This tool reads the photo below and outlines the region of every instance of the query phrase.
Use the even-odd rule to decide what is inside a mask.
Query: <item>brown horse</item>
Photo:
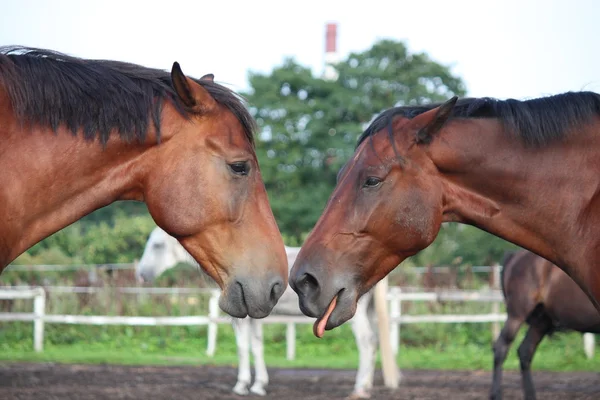
[[[528,251],[511,252],[504,260],[501,281],[507,309],[507,320],[494,346],[494,370],[491,399],[498,399],[502,397],[501,381],[503,364],[510,346],[524,321],[530,326],[518,350],[521,368],[524,395],[527,400],[535,399],[535,390],[532,380],[530,366],[537,347],[544,337],[557,330],[573,330],[581,332],[600,333],[600,315],[585,293],[564,272],[547,260]]]
[[[340,172],[337,185],[322,215],[303,246],[290,275],[291,286],[299,293],[302,309],[308,316],[319,317],[315,326],[320,334],[341,324],[353,315],[357,299],[405,259],[428,246],[436,237],[443,222],[454,221],[473,225],[539,254],[559,266],[581,286],[600,310],[600,94],[581,91],[525,101],[478,98],[458,101],[456,97],[440,106],[432,105],[393,108],[380,114],[362,135],[354,155]]]
[[[223,290],[221,309],[236,317],[264,317],[270,312],[287,285],[287,260],[282,239],[270,207],[255,153],[253,139],[254,121],[239,97],[228,89],[213,82],[213,74],[196,79],[185,77],[178,63],[174,63],[171,73],[115,61],[81,59],[50,51],[17,47],[0,49],[0,171],[0,222],[0,271],[20,254],[39,241],[93,211],[118,200],[144,201],[157,224],[179,240]]]

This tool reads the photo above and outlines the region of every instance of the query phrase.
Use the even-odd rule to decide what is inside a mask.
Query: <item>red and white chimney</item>
[[[338,77],[338,73],[335,66],[339,61],[339,55],[337,51],[337,23],[326,23],[325,50],[325,57],[324,62],[325,62],[323,74],[323,78],[329,80],[336,80]]]

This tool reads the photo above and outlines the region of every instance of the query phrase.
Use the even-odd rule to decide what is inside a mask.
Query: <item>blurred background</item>
[[[3,2],[0,17],[0,44],[48,48],[81,57],[120,60],[168,70],[177,60],[186,74],[197,77],[214,72],[216,81],[242,94],[258,123],[257,153],[273,210],[287,246],[299,246],[317,220],[335,184],[336,173],[353,152],[357,137],[376,114],[392,106],[443,101],[454,95],[525,99],[571,91],[589,90],[600,92],[600,3],[592,0],[552,1],[380,1],[357,2],[339,1],[136,1],[22,0]],[[143,296],[124,293],[117,288],[138,286],[131,266],[140,257],[149,234],[155,225],[142,203],[122,202],[101,209],[39,243],[17,259],[0,277],[0,285],[41,285],[50,289],[71,286],[99,288],[88,292],[48,289],[47,314],[120,315],[189,315],[206,313],[207,296],[183,293]],[[31,323],[0,322],[0,359],[154,363],[235,362],[235,344],[230,326],[220,327],[218,359],[207,360],[205,353],[206,327],[140,327],[49,324],[46,328],[45,351],[41,355],[31,352]],[[399,266],[390,277],[390,285],[431,290],[442,288],[481,290],[495,286],[490,267],[500,262],[505,251],[516,247],[472,227],[446,224],[432,246]],[[492,368],[490,324],[414,324],[403,328],[399,365],[429,368]],[[284,359],[285,327],[266,326],[268,362],[283,366],[356,366],[356,349],[348,325],[331,332],[320,342],[313,340],[308,326],[298,332],[298,345],[306,349],[292,362]],[[539,369],[598,369],[600,362],[584,358],[580,336],[572,334],[545,341],[537,357]],[[153,286],[198,288],[212,285],[193,268],[183,265],[162,275]],[[467,303],[406,304],[404,313],[475,313],[490,305]],[[5,310],[31,310],[31,300],[0,301]],[[313,356],[333,347],[343,358],[326,359]],[[518,369],[518,361],[512,354],[506,366]]]

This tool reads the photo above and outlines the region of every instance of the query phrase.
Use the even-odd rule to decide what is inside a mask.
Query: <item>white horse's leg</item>
[[[595,345],[595,337],[593,333],[584,333],[583,335],[584,347],[584,351],[588,359],[592,359],[594,355]]]
[[[250,318],[247,317],[243,319],[233,318],[232,323],[236,339],[238,357],[239,365],[237,382],[233,389],[233,392],[239,395],[245,395],[249,394],[248,387],[251,382],[250,359]]]
[[[368,314],[369,310],[369,306],[372,296],[372,292],[368,292],[359,300],[355,315],[351,321],[351,325],[355,338],[359,353],[359,367],[357,372],[354,390],[349,398],[356,399],[370,398],[370,394],[373,384],[374,373],[378,341],[377,332],[373,330]]]
[[[251,327],[250,332],[251,336],[250,338],[251,348],[254,360],[256,374],[254,383],[249,391],[257,395],[266,396],[266,387],[268,384],[269,379],[264,358],[264,352],[263,329],[262,325],[258,320],[250,319],[250,325]]]

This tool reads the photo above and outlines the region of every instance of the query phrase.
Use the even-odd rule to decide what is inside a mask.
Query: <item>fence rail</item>
[[[38,287],[26,289],[16,290],[0,289],[0,299],[28,299],[33,298],[33,313],[27,314],[20,313],[11,319],[11,313],[0,313],[0,320],[4,320],[8,321],[15,320],[26,320],[24,319],[13,319],[16,318],[28,318],[27,321],[33,321],[34,326],[33,333],[33,347],[36,352],[41,352],[43,349],[44,325],[45,309],[45,301],[46,297],[43,288]],[[7,314],[9,318],[5,318]]]
[[[6,271],[66,271],[82,269],[88,270],[91,269],[110,269],[114,270],[125,269],[135,269],[136,262],[132,263],[121,263],[99,264],[50,264],[20,265],[14,265],[12,264],[7,267]],[[410,270],[419,274],[423,274],[431,271],[435,273],[444,272],[448,272],[461,267],[459,266],[436,266],[432,267],[416,266]],[[470,270],[475,273],[488,273],[493,271],[494,266],[470,266]]]
[[[117,288],[125,292],[134,293],[160,294],[168,293],[211,294],[208,315],[192,316],[164,317],[61,315],[45,314],[45,290],[40,287],[0,287],[0,299],[34,299],[34,313],[0,313],[0,321],[25,321],[34,323],[34,351],[43,351],[44,323],[99,325],[158,326],[208,326],[208,335],[207,354],[212,357],[215,353],[218,324],[231,323],[231,318],[219,314],[218,301],[220,293],[214,289],[197,289],[175,288]],[[390,303],[390,334],[393,352],[397,355],[400,338],[400,326],[404,324],[425,323],[487,323],[500,322],[506,320],[506,315],[495,312],[488,314],[470,314],[456,315],[440,314],[418,315],[402,315],[402,301],[455,302],[478,302],[499,303],[504,300],[500,291],[475,292],[471,291],[407,292],[403,292],[401,288],[391,286],[386,298]],[[286,324],[287,358],[293,360],[295,353],[295,324],[312,324],[315,320],[306,316],[272,315],[258,321],[264,324]],[[586,353],[589,358],[593,355],[594,339],[593,334],[585,334],[584,339]],[[73,287],[53,287],[53,290],[78,293]]]
[[[69,264],[65,265],[57,264],[47,264],[25,265],[14,265],[12,264],[7,267],[5,271],[63,271],[101,269],[119,270],[122,269],[135,269],[135,263],[113,263],[109,264]]]
[[[461,301],[502,302],[503,298],[502,292],[498,290],[474,291],[452,290],[442,290],[423,292],[416,291],[418,288],[410,288],[390,287],[387,296],[387,300],[393,300],[400,292],[402,300],[407,301],[429,301],[438,302]],[[174,287],[115,287],[111,286],[101,287],[73,286],[44,286],[43,290],[48,293],[96,293],[106,291],[116,291],[120,293],[157,295],[168,294],[174,295],[187,294],[212,294],[220,292],[215,288],[196,288]],[[4,289],[11,291],[27,291],[42,287],[38,286],[17,285],[13,286],[0,286],[0,290]]]
[[[84,293],[89,294],[100,293],[106,291],[114,291],[126,294],[142,294],[157,295],[168,294],[172,295],[189,294],[211,294],[218,289],[212,288],[200,288],[158,287],[131,287],[97,286],[44,286],[44,290],[48,293]],[[0,286],[1,289],[27,290],[33,288],[33,286],[21,285],[16,285],[14,286]]]

